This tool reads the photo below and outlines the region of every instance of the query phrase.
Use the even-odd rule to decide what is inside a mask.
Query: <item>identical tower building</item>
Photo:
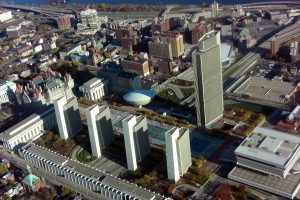
[[[131,115],[122,120],[122,122],[126,156],[128,169],[135,171],[138,167],[138,164],[143,161],[145,157],[149,154],[151,149],[149,140],[147,120],[145,116],[139,116]],[[168,177],[170,180],[177,181],[188,169],[191,164],[191,154],[189,138],[189,130],[184,128],[173,128],[165,134],[166,142],[166,149],[167,165]],[[98,158],[102,156],[101,151],[109,145],[114,140],[115,136],[113,130],[110,110],[108,106],[101,106],[95,105],[86,109],[86,113],[89,133],[92,151],[92,154]]]
[[[216,31],[209,32],[200,39],[199,42],[198,50],[193,53],[193,64],[195,76],[196,102],[197,122],[199,126],[209,127],[223,117],[224,106],[223,105],[223,88],[222,73],[221,56],[221,52],[220,33]]]
[[[68,100],[65,96],[61,98],[60,98],[54,102],[55,113],[57,121],[60,137],[60,138],[65,140],[74,136],[79,132],[81,131],[83,127],[82,125],[78,104],[76,97],[72,97]]]

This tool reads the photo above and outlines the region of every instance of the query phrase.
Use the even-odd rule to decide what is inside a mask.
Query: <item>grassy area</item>
[[[173,102],[179,104],[180,102],[181,101],[171,89],[164,89],[166,90],[162,90],[159,94],[158,92],[158,95],[156,95],[162,99],[168,100]]]
[[[229,104],[225,105],[225,108],[240,108],[250,111],[255,112],[262,113],[266,115],[268,115],[272,114],[275,110],[274,108],[258,105],[252,104],[241,102],[236,102],[238,103]]]
[[[138,169],[134,171],[128,170],[126,171],[120,175],[120,178],[128,180],[137,179],[141,178],[145,175],[145,171],[141,169]]]
[[[72,139],[68,138],[70,139],[64,140],[60,139],[58,132],[58,130],[53,130],[55,131],[50,131],[38,139],[34,141],[37,145],[46,147],[47,148],[53,151],[57,152],[62,155],[64,155],[70,157],[72,151],[76,145],[76,142]]]
[[[95,160],[97,158],[91,154],[91,153],[84,149],[80,150],[82,151],[77,152],[76,157],[78,160],[79,161],[83,163],[89,163]]]
[[[195,88],[181,88],[181,90],[186,98],[187,97],[188,97],[195,93]]]
[[[16,60],[18,58],[14,56],[12,56],[6,60],[0,61],[0,65],[5,65]]]

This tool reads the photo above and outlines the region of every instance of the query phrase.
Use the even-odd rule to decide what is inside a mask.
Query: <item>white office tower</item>
[[[73,97],[67,100],[68,99],[64,96],[55,101],[54,104],[56,118],[59,130],[60,138],[64,140],[74,136],[81,130],[82,130],[82,123],[80,117],[79,109],[78,104],[76,97]]]
[[[212,17],[215,18],[219,16],[219,6],[217,2],[215,0],[214,2],[211,6],[212,12]]]
[[[102,150],[108,146],[115,138],[112,125],[111,116],[110,110],[108,106],[103,106],[93,105],[85,110],[86,115],[87,119],[88,128],[90,141],[92,152],[93,155],[98,158],[102,156],[101,150]]]
[[[209,127],[216,122],[222,118],[224,109],[223,102],[223,90],[222,71],[221,56],[220,33],[217,31],[211,31],[204,35],[199,41],[198,50],[193,52],[193,65],[195,76],[196,109],[197,115],[197,122],[199,126]]]
[[[101,21],[100,17],[98,15],[97,10],[87,8],[89,9],[84,10],[80,12],[80,17],[81,23],[78,23],[77,26],[78,30],[91,29],[99,30],[100,29]]]
[[[132,170],[136,170],[138,166],[138,163],[142,161],[147,155],[150,151],[150,146],[149,137],[147,131],[148,127],[147,126],[147,121],[146,117],[142,116],[138,116],[130,115],[122,121],[125,144],[126,153],[127,165],[128,169]]]
[[[189,135],[189,130],[184,128],[174,128],[169,131],[165,133],[166,156],[167,158],[167,168],[168,178],[169,180],[178,181],[183,174],[187,172],[188,168],[191,166],[192,162],[191,157],[191,153]]]

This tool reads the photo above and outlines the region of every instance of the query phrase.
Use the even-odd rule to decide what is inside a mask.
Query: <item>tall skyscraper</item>
[[[115,138],[112,125],[111,116],[110,110],[108,106],[103,106],[99,107],[98,105],[93,105],[85,110],[86,114],[89,133],[90,142],[93,155],[98,158],[102,156],[101,150],[102,150],[108,146]]]
[[[219,17],[219,5],[215,0],[214,2],[211,6],[212,12],[212,17],[214,18]]]
[[[54,102],[55,113],[58,126],[59,130],[60,138],[63,139],[67,139],[74,136],[81,130],[82,130],[82,123],[80,117],[79,109],[78,104],[76,97],[73,97],[67,100],[68,99],[64,96],[65,97],[60,98]]]
[[[179,180],[182,175],[186,172],[191,165],[192,164],[191,155],[190,143],[189,136],[189,130],[185,128],[174,128],[169,131],[165,133],[166,154],[167,160],[167,167],[168,179],[175,181],[175,182]]]
[[[215,122],[222,118],[224,109],[223,102],[223,94],[222,71],[221,56],[220,37],[220,33],[216,31],[211,31],[203,36],[199,41],[199,45],[198,50],[193,53],[193,64],[195,75],[196,99],[197,122],[199,126],[209,126]]]
[[[128,169],[132,170],[136,170],[138,166],[138,163],[142,161],[147,155],[150,151],[150,146],[149,137],[147,131],[148,127],[147,125],[147,121],[146,117],[142,116],[138,116],[130,115],[122,121],[123,127],[123,132],[124,136],[126,153],[127,165]]]

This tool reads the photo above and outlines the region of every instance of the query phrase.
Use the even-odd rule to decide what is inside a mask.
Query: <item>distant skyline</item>
[[[144,4],[142,3],[149,4],[198,4],[207,3],[211,3],[215,0],[184,0],[186,1],[178,0],[142,0],[144,1],[136,0],[86,0],[68,0],[69,3],[78,3],[82,4],[87,3],[85,4],[94,3],[98,3],[98,4],[102,3],[113,4],[130,4],[128,3],[137,4]],[[239,0],[238,2],[235,0],[219,0],[218,3],[231,4],[236,4],[241,3],[239,4],[248,3],[259,2],[276,1],[280,1],[278,0]],[[49,0],[25,0],[27,1],[21,0],[20,0],[0,1],[1,2],[13,2],[16,4],[27,4],[25,5],[32,4],[44,4],[49,2]]]

